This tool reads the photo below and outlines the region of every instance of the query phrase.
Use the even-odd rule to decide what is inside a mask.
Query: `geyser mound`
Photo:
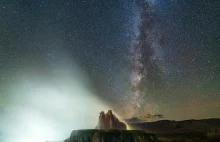
[[[111,110],[107,110],[109,111],[105,114],[103,111],[101,112],[100,113],[98,125],[97,124],[96,129],[102,129],[106,130],[113,129],[121,130],[125,130],[127,129],[126,124],[122,122],[118,119],[116,115],[113,114]]]

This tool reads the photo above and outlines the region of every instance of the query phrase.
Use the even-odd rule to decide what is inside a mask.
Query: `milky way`
[[[154,45],[158,40],[158,38],[154,29],[155,29],[156,19],[155,13],[152,1],[138,0],[136,2],[137,6],[138,4],[140,15],[140,19],[138,35],[135,41],[134,45],[132,49],[133,61],[132,59],[133,65],[133,66],[131,78],[133,97],[132,98],[132,103],[134,107],[135,111],[135,116],[139,116],[139,108],[145,103],[143,100],[144,96],[147,95],[147,89],[154,84],[157,79],[158,82],[158,78],[161,78],[161,73],[160,68],[157,64],[155,58],[155,49]],[[153,76],[153,80],[148,76]]]
[[[23,142],[23,138],[34,139],[43,137],[49,139],[55,136],[64,138],[72,129],[85,128],[92,128],[96,125],[97,115],[102,109],[112,109],[122,118],[130,118],[136,116],[153,116],[157,113],[164,115],[164,119],[178,120],[211,118],[220,117],[220,55],[220,32],[220,1],[195,0],[77,0],[2,0],[0,4],[0,121],[0,141],[13,142],[19,139]],[[55,133],[44,133],[43,129],[50,132],[51,128]],[[80,121],[89,118],[88,124]],[[39,127],[35,132],[35,122]],[[21,128],[25,129],[27,133],[22,133]]]

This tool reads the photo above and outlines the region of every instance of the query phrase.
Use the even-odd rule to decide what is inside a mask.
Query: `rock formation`
[[[107,110],[109,111],[105,114],[103,111],[101,112],[100,113],[98,125],[97,124],[96,129],[101,129],[105,130],[114,129],[122,130],[126,130],[127,126],[126,128],[126,124],[120,121],[119,120],[112,112],[112,110]]]
[[[107,110],[109,111],[105,114],[103,111],[100,113],[98,125],[95,129],[91,129],[73,130],[71,133],[70,137],[64,140],[63,142],[158,142],[157,136],[154,134],[146,133],[145,131],[137,130],[126,130],[126,126],[127,125],[122,122],[113,114],[111,110]]]
[[[145,131],[135,130],[102,130],[92,129],[88,129],[86,130],[73,130],[69,138],[68,138],[63,142],[158,142],[157,136],[154,134],[146,133]]]

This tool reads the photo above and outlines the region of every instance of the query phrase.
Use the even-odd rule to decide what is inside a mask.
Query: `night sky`
[[[39,116],[44,120],[54,120],[54,125],[58,121],[60,125],[52,128],[63,127],[61,125],[75,121],[82,117],[76,117],[77,113],[90,117],[95,115],[94,122],[96,123],[98,112],[103,109],[112,109],[122,118],[143,117],[149,114],[163,114],[165,119],[178,120],[190,119],[219,118],[220,114],[220,18],[220,0],[113,0],[0,0],[0,7],[0,121],[0,139],[11,140],[4,137],[11,132],[9,123],[13,120],[16,124],[21,122],[22,118],[28,116]],[[83,124],[78,128],[87,126]],[[78,101],[79,105],[75,105]]]

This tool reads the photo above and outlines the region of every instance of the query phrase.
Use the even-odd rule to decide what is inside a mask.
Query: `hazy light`
[[[10,85],[9,90],[10,90],[8,95],[5,99],[4,109],[4,113],[1,114],[0,131],[1,134],[0,139],[6,142],[35,142],[56,141],[63,140],[69,137],[70,134],[73,129],[88,129],[95,128],[98,121],[99,113],[100,111],[109,109],[96,97],[89,81],[79,68],[72,61],[65,58],[67,62],[63,64],[56,63],[56,66],[50,66],[47,72],[36,73],[31,73],[31,71],[23,70],[22,73],[24,74],[17,77],[14,83]]]

